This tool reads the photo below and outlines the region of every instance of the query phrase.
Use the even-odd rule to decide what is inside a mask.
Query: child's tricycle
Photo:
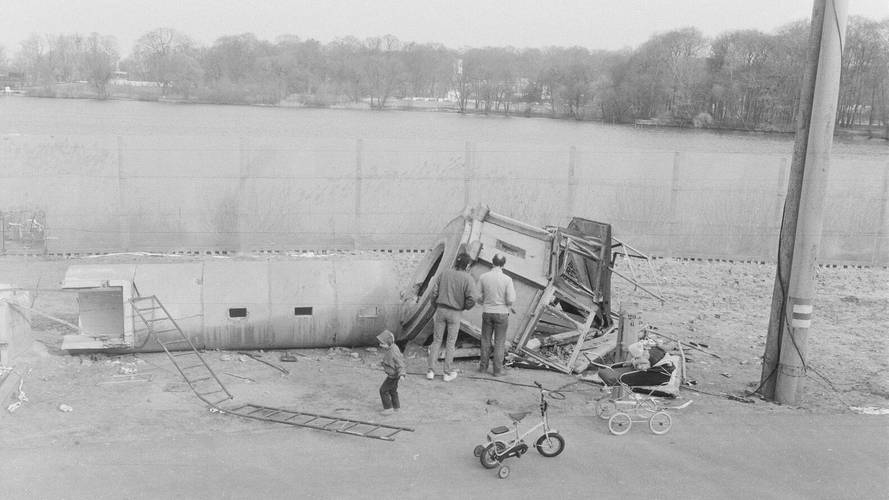
[[[499,426],[491,429],[487,436],[487,442],[476,446],[474,450],[474,455],[479,458],[482,465],[487,469],[493,469],[499,465],[498,476],[502,479],[508,477],[510,470],[508,466],[502,464],[503,460],[510,457],[520,457],[528,451],[529,447],[524,440],[527,436],[539,428],[543,426],[543,434],[536,440],[535,445],[538,452],[545,457],[555,457],[563,451],[565,446],[565,440],[556,430],[549,427],[547,416],[548,404],[544,396],[552,391],[544,390],[541,385],[534,381],[540,392],[540,407],[541,422],[520,435],[518,428],[518,423],[530,414],[530,411],[508,414],[512,421],[512,426]]]

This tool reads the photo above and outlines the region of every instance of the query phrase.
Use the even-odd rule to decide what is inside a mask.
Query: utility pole
[[[766,348],[763,358],[763,367],[760,393],[781,403],[798,403],[800,384],[806,373],[807,338],[813,311],[814,275],[817,264],[818,248],[822,234],[822,218],[840,82],[840,71],[849,0],[815,0],[806,72],[804,76],[793,156],[779,244],[778,264]]]

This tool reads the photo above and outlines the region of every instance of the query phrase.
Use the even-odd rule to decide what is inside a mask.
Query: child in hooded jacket
[[[383,358],[381,364],[386,374],[386,378],[380,387],[379,391],[384,410],[383,413],[388,414],[400,409],[400,403],[397,391],[399,381],[404,379],[406,374],[406,367],[403,355],[398,347],[395,343],[395,339],[392,332],[386,330],[377,336],[380,346],[383,351]]]

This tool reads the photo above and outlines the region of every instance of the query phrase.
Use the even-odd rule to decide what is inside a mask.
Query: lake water
[[[448,140],[492,144],[521,144],[541,150],[561,150],[569,146],[598,151],[672,151],[792,153],[793,135],[702,131],[667,128],[635,129],[630,126],[538,118],[468,115],[440,112],[369,111],[177,104],[130,101],[109,101],[4,97],[0,101],[0,134],[53,135],[192,135],[315,138],[406,140]],[[880,156],[889,154],[886,141],[869,141],[835,142],[833,152],[838,155]]]
[[[784,189],[793,147],[793,135],[634,127],[541,118],[469,115],[441,112],[340,110],[0,97],[0,211],[22,206],[46,210],[58,248],[96,249],[241,248],[297,248],[304,246],[422,246],[465,204],[485,203],[500,212],[535,225],[564,224],[572,214],[613,223],[617,234],[656,254],[768,258],[774,254]],[[887,262],[889,250],[883,225],[889,146],[884,140],[836,140],[833,147],[821,253],[828,261]]]

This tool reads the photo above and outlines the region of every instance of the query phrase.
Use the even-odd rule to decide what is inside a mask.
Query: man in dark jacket
[[[445,354],[443,379],[447,382],[453,380],[457,377],[457,372],[453,368],[453,355],[462,317],[462,310],[474,307],[474,299],[477,295],[474,281],[467,269],[471,261],[468,255],[462,253],[457,256],[454,268],[445,270],[438,276],[433,285],[432,295],[436,308],[433,318],[433,340],[429,350],[427,379],[434,379],[436,366],[444,333],[447,329],[446,349]]]

